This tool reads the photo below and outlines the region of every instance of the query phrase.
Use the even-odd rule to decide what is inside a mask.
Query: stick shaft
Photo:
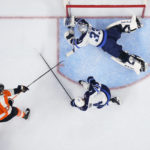
[[[59,83],[63,89],[70,99],[71,101],[72,99],[70,95],[63,85],[58,78],[49,65],[43,56],[40,54],[40,56],[41,56],[43,60],[49,68],[51,72],[52,72],[56,79]]]
[[[31,87],[30,86],[41,78],[49,72],[53,70],[51,69],[53,69],[63,62],[64,61],[62,61],[58,63],[53,67],[51,68],[43,74],[36,79],[30,83],[27,87]]]
[[[41,78],[49,72],[51,71],[56,67],[64,61],[62,61],[58,63],[53,67],[40,76],[29,84],[27,87],[31,87],[30,86]],[[21,92],[19,94],[15,95],[12,99],[13,101]]]

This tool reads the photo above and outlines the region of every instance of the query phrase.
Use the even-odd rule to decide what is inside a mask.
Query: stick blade
[[[67,57],[71,56],[74,52],[72,49],[71,51],[70,51],[67,53],[66,54]]]

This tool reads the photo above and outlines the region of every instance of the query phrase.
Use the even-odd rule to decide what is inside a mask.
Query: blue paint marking
[[[72,46],[68,44],[67,40],[64,37],[64,33],[68,30],[64,26],[63,19],[60,19],[59,24],[60,31],[59,36],[60,43],[59,48],[60,49],[59,58],[61,60],[65,60],[64,63],[64,67],[60,67],[59,71],[64,75],[72,80],[77,82],[79,80],[83,79],[87,79],[88,76],[94,76],[97,81],[106,85],[111,88],[116,88],[121,86],[125,86],[129,84],[131,84],[143,78],[149,74],[150,74],[150,66],[148,70],[148,71],[139,75],[136,75],[134,71],[126,69],[112,60],[109,55],[99,48],[89,45],[85,47],[78,49],[77,50],[74,54],[69,57],[66,57],[66,53],[70,51],[72,48]],[[117,42],[123,46],[123,50],[128,51],[129,53],[138,55],[143,58],[146,62],[150,63],[150,45],[149,40],[150,42],[150,19],[147,18],[142,20],[144,27],[129,34],[127,33],[123,33],[121,39]],[[112,18],[114,19],[87,19],[88,22],[98,29],[103,28],[101,29],[105,29],[107,26],[115,21],[119,20],[121,19],[116,19]],[[76,36],[79,36],[79,33],[76,28]]]

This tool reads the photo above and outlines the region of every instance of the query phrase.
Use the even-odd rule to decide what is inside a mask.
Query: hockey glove
[[[70,103],[72,107],[76,107],[75,102],[74,101],[76,100],[72,99]]]
[[[28,87],[27,87],[23,85],[21,85],[21,91],[25,93],[25,92],[29,90]]]
[[[17,94],[21,92],[24,92],[25,93],[28,89],[29,91],[28,87],[22,85],[18,85],[18,87],[14,89],[14,93]]]

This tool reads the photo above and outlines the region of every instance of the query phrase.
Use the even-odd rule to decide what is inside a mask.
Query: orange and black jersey
[[[5,118],[11,113],[12,109],[12,108],[9,103],[9,97],[15,94],[14,91],[15,90],[4,90],[2,94],[1,96],[0,94],[0,120],[3,120]]]

